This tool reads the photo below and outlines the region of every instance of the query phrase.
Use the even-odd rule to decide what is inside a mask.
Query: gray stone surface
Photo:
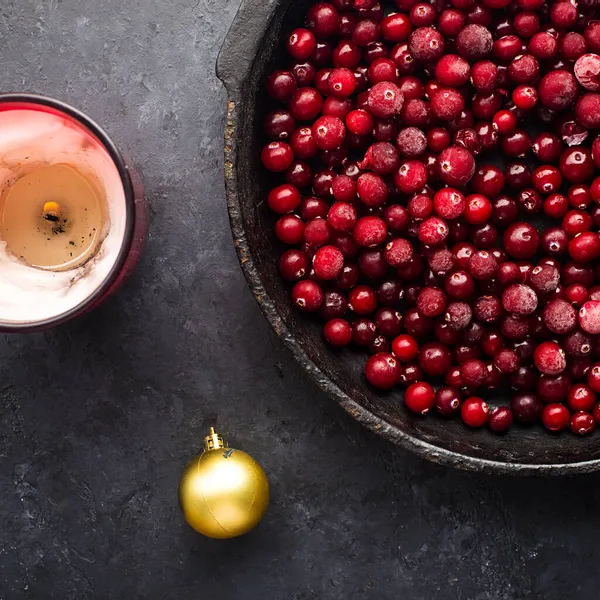
[[[39,91],[72,103],[100,122],[143,171],[153,217],[148,250],[134,279],[113,301],[76,323],[45,334],[4,337],[0,343],[0,598],[232,599],[321,599],[496,600],[597,598],[600,476],[563,480],[494,478],[445,470],[412,457],[361,428],[316,389],[270,331],[243,280],[230,239],[221,173],[224,93],[213,72],[217,52],[239,2],[235,0],[0,0],[0,55],[3,91]],[[204,540],[183,523],[175,493],[181,469],[198,449],[209,425],[216,423],[234,445],[249,451],[264,465],[272,484],[272,504],[260,528],[244,538],[223,542]]]

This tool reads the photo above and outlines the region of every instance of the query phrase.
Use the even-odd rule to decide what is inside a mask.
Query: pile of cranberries
[[[279,259],[280,274],[291,284],[291,300],[299,311],[318,314],[324,321],[323,336],[332,347],[352,346],[369,352],[364,374],[371,385],[382,390],[405,386],[405,407],[418,414],[460,415],[465,424],[503,432],[515,422],[529,424],[541,421],[548,430],[592,433],[600,413],[600,295],[600,93],[600,8],[595,0],[546,2],[542,0],[400,0],[383,5],[377,0],[332,0],[311,6],[303,26],[292,31],[287,39],[288,63],[268,76],[265,88],[275,104],[263,122],[268,142],[262,151],[263,166],[279,178],[267,198],[269,208],[279,215],[274,233],[287,248]],[[480,394],[504,387],[512,390],[510,405],[491,408]]]

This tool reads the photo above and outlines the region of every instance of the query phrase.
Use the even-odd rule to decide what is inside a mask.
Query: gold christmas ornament
[[[229,448],[221,436],[211,426],[209,435],[204,439],[204,452],[189,463],[181,477],[178,494],[180,506],[189,525],[207,537],[221,539],[237,537],[250,531],[260,522],[267,508],[269,500],[269,487],[267,478],[261,466],[250,456],[242,451]]]

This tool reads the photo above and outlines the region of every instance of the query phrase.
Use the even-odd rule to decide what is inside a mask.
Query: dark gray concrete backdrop
[[[1,88],[6,91],[33,91],[52,95],[77,106],[101,123],[142,169],[153,216],[147,253],[133,280],[113,301],[76,323],[45,334],[3,337],[0,348],[0,598],[222,599],[479,600],[597,598],[600,476],[563,480],[494,478],[451,471],[424,462],[382,441],[353,422],[310,382],[268,327],[245,284],[231,243],[222,182],[222,131],[225,94],[214,74],[215,57],[240,0],[1,0],[0,5]],[[182,520],[175,494],[180,472],[199,447],[209,425],[216,423],[235,445],[253,454],[264,465],[272,483],[272,504],[260,528],[242,539],[216,543],[194,534]]]

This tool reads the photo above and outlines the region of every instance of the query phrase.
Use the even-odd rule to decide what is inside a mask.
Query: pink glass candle
[[[30,331],[44,329],[72,319],[96,306],[117,289],[137,265],[147,234],[147,207],[140,178],[118,151],[108,136],[90,119],[71,107],[52,99],[31,95],[0,95],[0,331]]]

